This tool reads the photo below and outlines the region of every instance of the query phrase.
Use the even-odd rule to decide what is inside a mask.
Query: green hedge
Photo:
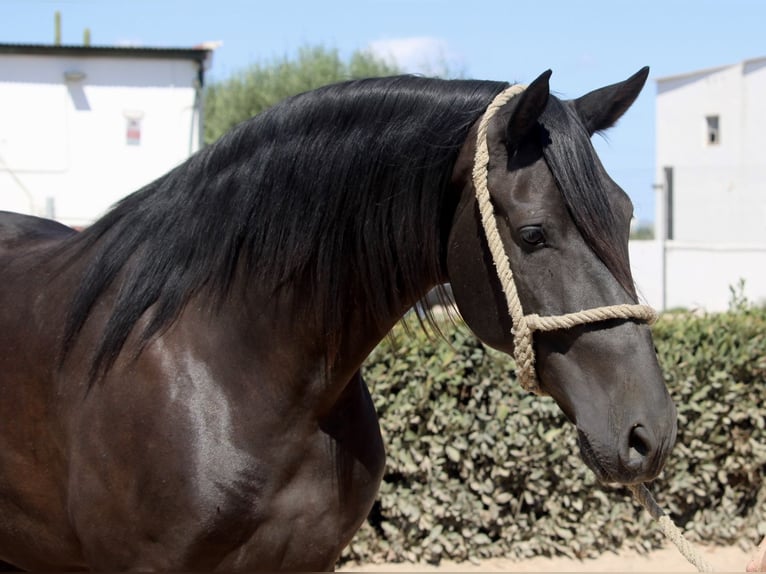
[[[646,512],[634,504],[627,490],[600,486],[579,457],[575,432],[552,400],[527,394],[514,382],[512,359],[483,347],[465,328],[444,327],[445,338],[431,337],[416,329],[405,334],[399,329],[372,354],[364,371],[379,413],[387,454],[387,467],[379,495],[369,519],[345,551],[342,560],[375,561],[414,561],[465,560],[498,556],[525,558],[537,555],[564,555],[583,558],[627,546],[643,551],[662,545],[664,539]],[[766,530],[766,310],[739,306],[734,312],[701,316],[681,313],[667,314],[654,326],[655,342],[670,391],[679,410],[679,439],[663,474],[651,487],[659,502],[692,540],[708,544],[756,543]]]

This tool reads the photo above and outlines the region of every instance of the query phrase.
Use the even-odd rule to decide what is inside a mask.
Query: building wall
[[[656,151],[657,181],[664,181],[664,168],[670,166],[673,170],[673,226],[672,239],[683,241],[766,242],[766,156],[763,152],[766,147],[766,60],[755,60],[731,66],[658,80],[656,120]],[[719,116],[720,141],[712,146],[707,140],[706,116]],[[658,220],[663,217],[663,206],[658,202]]]
[[[766,244],[709,243],[653,240],[647,241],[630,241],[631,266],[638,292],[643,301],[660,310],[677,309],[701,309],[711,312],[725,311],[729,306],[733,291],[746,297],[749,302],[760,305],[766,304]]]
[[[29,55],[3,55],[0,73],[0,209],[54,217],[66,224],[80,226],[89,224],[115,202],[169,170],[200,147],[200,125],[198,93],[198,64],[192,60],[124,57],[119,58]],[[65,72],[84,74],[81,79],[65,80]]]
[[[766,57],[727,66],[658,80],[656,106],[656,155],[657,181],[666,183],[666,168],[672,168],[672,199],[668,202],[668,185],[660,186],[656,200],[657,241],[631,241],[631,257],[636,283],[648,302],[661,309],[685,308],[723,311],[741,287],[745,297],[753,303],[766,304],[766,145]],[[718,116],[719,140],[713,145],[708,139],[707,116]],[[672,233],[665,233],[666,207],[672,205]]]

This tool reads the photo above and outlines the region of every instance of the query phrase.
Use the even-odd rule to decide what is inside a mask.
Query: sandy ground
[[[673,545],[645,555],[640,555],[632,551],[605,554],[598,558],[580,561],[567,558],[537,558],[520,561],[501,559],[484,560],[477,564],[466,562],[461,563],[443,562],[438,566],[406,563],[393,564],[347,565],[339,572],[696,572],[696,568],[687,562]],[[698,547],[699,551],[716,572],[744,572],[751,553],[736,547]]]

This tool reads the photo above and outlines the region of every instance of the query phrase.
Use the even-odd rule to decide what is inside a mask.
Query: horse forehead
[[[535,141],[530,139],[522,143],[520,147],[514,151],[513,156],[509,158],[507,149],[504,141],[500,143],[496,142],[489,147],[490,156],[488,173],[489,179],[489,190],[497,200],[530,201],[540,201],[549,202],[553,199],[560,198],[560,192],[553,174],[544,158],[541,147]]]

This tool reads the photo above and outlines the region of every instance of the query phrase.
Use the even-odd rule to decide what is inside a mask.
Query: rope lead
[[[690,563],[696,567],[699,572],[714,572],[713,568],[687,539],[684,537],[682,532],[664,512],[661,507],[657,504],[651,493],[643,483],[636,485],[629,485],[628,488],[632,493],[636,501],[642,505],[657,522],[664,535],[677,547],[679,551]]]

